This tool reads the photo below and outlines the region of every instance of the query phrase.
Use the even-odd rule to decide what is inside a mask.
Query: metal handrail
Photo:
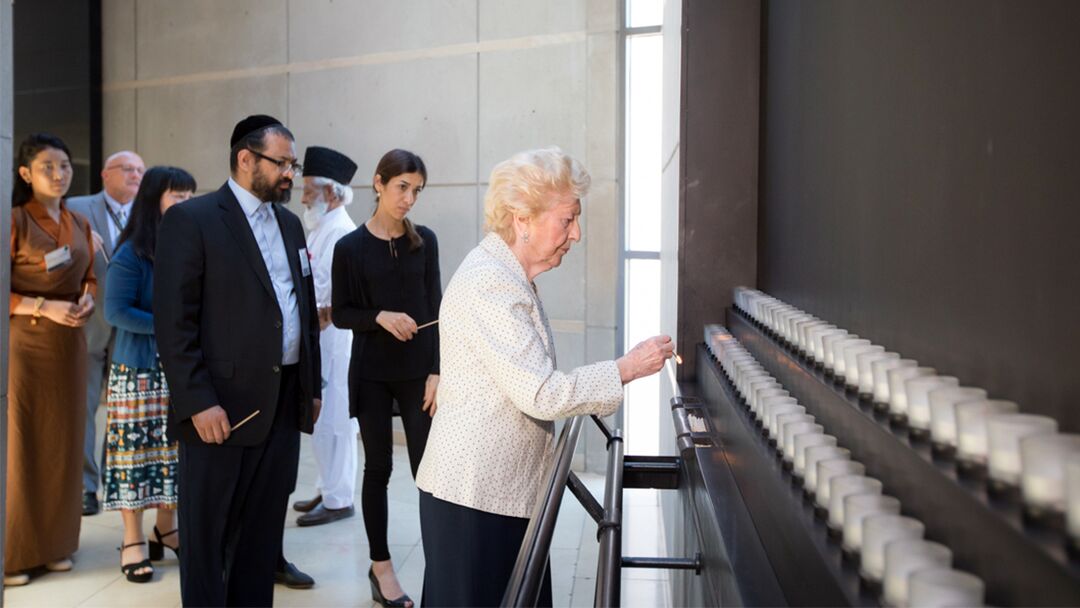
[[[599,608],[620,606],[620,593],[622,560],[621,537],[623,480],[624,443],[618,428],[612,434],[608,446],[608,465],[605,483],[604,510],[603,519],[599,524],[597,536],[600,544],[597,566],[597,574],[594,598],[594,606]]]
[[[502,607],[533,607],[537,604],[543,578],[547,568],[551,542],[559,510],[570,472],[571,464],[584,419],[580,417],[574,417],[564,427],[557,442],[555,457],[549,464],[545,472],[546,485],[542,500],[537,504],[526,531],[508,586],[501,603]]]

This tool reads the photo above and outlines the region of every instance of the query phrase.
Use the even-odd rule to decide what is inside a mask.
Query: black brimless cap
[[[303,176],[308,177],[325,177],[343,185],[349,185],[358,168],[356,163],[343,154],[332,149],[318,146],[311,146],[306,149],[303,164]]]
[[[238,122],[234,128],[230,141],[230,149],[234,147],[240,140],[254,132],[267,127],[277,125],[283,125],[280,121],[268,115],[257,114],[249,116]]]

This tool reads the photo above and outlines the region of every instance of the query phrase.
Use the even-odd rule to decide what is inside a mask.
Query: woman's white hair
[[[320,176],[310,176],[311,182],[314,186],[318,187],[329,186],[337,198],[342,201],[343,205],[348,205],[352,202],[354,193],[352,188],[329,178]]]
[[[547,210],[555,197],[571,195],[578,199],[584,198],[589,190],[591,179],[584,166],[557,147],[549,147],[521,152],[496,165],[490,175],[488,188],[484,201],[484,232],[496,232],[511,246],[515,241],[516,235],[513,229],[513,218],[517,216],[533,218]]]

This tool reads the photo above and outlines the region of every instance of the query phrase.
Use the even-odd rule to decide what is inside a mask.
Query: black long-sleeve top
[[[419,325],[437,319],[442,297],[437,240],[434,232],[423,226],[415,226],[424,244],[410,252],[408,239],[404,237],[386,240],[377,237],[363,224],[354,231],[339,240],[334,249],[332,268],[332,322],[338,328],[353,330],[350,376],[369,380],[392,381],[419,379],[439,372],[438,324],[420,330],[410,341],[401,342],[375,321],[380,311],[405,312]]]

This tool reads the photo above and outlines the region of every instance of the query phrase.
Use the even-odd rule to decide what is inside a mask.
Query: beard
[[[275,178],[259,169],[253,174],[252,189],[252,193],[261,201],[273,203],[286,203],[291,199],[292,179],[284,176]],[[286,185],[287,187],[282,190],[281,185]]]

